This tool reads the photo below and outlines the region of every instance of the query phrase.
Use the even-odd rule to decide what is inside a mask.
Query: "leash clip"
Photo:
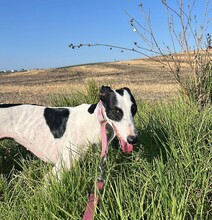
[[[96,178],[100,181],[105,182],[104,176],[105,172],[105,165],[104,167],[106,159],[106,154],[105,156],[101,158],[99,166],[100,174],[98,178]]]

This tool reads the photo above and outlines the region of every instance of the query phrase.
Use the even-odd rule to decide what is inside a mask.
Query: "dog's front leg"
[[[51,171],[46,174],[44,178],[46,182],[49,182],[51,179],[54,180],[56,179],[56,181],[60,181],[62,176],[63,171],[66,170],[67,170],[68,167],[65,165],[68,163],[64,163],[63,158],[62,160],[62,155],[60,158],[54,166]]]
[[[77,160],[79,160],[79,159],[81,155],[79,151],[78,153],[77,147],[75,147],[71,144],[69,144],[69,147],[65,147],[60,155],[58,160],[54,166],[51,172],[46,175],[46,179],[49,176],[57,177],[57,180],[61,180],[61,178],[63,171],[68,170],[72,167]]]

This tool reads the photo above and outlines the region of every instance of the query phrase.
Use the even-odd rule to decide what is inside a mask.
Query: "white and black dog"
[[[115,130],[115,134],[118,136],[124,152],[131,152],[133,147],[132,144],[136,143],[138,139],[134,123],[134,116],[137,110],[137,106],[133,96],[128,88],[124,88],[113,90],[107,86],[101,86],[99,97],[100,101],[96,104],[83,104],[76,107],[47,107],[34,105],[12,104],[0,104],[0,139],[7,138],[13,139],[45,162],[50,162],[54,164],[53,172],[54,176],[56,173],[61,171],[61,167],[68,169],[73,165],[73,162],[79,159],[80,155],[88,149],[89,144],[98,144],[101,138],[100,132],[101,128],[101,123],[98,115],[102,113],[102,118]]]

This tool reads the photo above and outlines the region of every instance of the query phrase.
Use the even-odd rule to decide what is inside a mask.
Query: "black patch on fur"
[[[99,99],[103,102],[103,106],[104,104],[108,98],[108,95],[109,97],[110,93],[114,93],[110,87],[108,86],[102,86],[100,90],[99,97]]]
[[[106,86],[102,86],[100,90],[100,99],[102,102],[105,108],[106,112],[108,118],[114,121],[121,121],[121,120],[123,117],[123,111],[119,108],[117,106],[117,100],[116,95],[112,89],[110,87]]]
[[[0,104],[0,108],[8,108],[22,105],[24,104]]]
[[[137,105],[135,104],[134,103],[131,107],[131,112],[133,116],[134,117],[137,111]]]
[[[44,111],[44,117],[49,128],[55,139],[56,138],[61,138],[65,132],[66,130],[66,126],[69,116],[70,113],[68,109],[64,108],[45,108]]]
[[[96,108],[97,104],[93,104],[88,108],[88,112],[91,114],[93,114]]]
[[[116,92],[122,96],[124,95],[124,89],[123,88],[121,89],[117,89]]]
[[[131,102],[133,103],[131,107],[131,112],[133,116],[136,114],[137,110],[137,105],[133,95],[132,94],[129,88],[125,87],[124,88],[116,90],[116,92],[120,94],[122,97],[124,94],[124,90],[125,90],[129,93]]]

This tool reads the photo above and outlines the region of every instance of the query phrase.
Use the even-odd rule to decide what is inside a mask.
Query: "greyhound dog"
[[[112,127],[116,135],[120,141],[123,152],[131,152],[134,144],[138,141],[137,134],[134,123],[134,116],[137,110],[137,106],[134,98],[129,88],[123,88],[114,90],[107,86],[102,86],[99,95],[99,102],[96,104],[84,104],[74,107],[47,107],[34,105],[16,104],[0,104],[0,139],[8,138],[13,139],[30,151],[43,161],[53,163],[54,165],[52,172],[54,176],[62,171],[62,167],[69,169],[73,166],[74,161],[78,160],[83,153],[88,149],[89,144],[98,144],[101,138],[101,123],[104,121]]]

